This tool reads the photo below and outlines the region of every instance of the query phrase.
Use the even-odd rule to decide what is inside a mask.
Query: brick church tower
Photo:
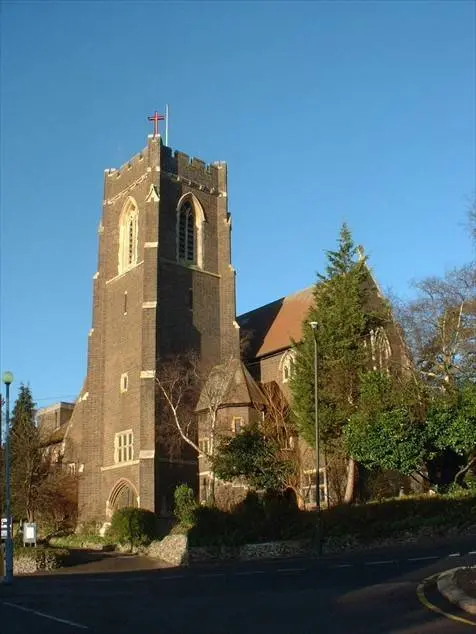
[[[87,376],[73,413],[65,439],[65,461],[76,463],[79,474],[79,520],[84,521],[94,519],[107,520],[115,508],[126,505],[137,505],[161,513],[170,511],[175,485],[184,481],[194,482],[197,472],[196,459],[172,460],[158,444],[155,431],[160,424],[155,381],[158,360],[172,354],[194,350],[209,364],[217,364],[232,356],[239,357],[239,328],[235,320],[235,272],[231,265],[231,219],[227,209],[227,165],[219,161],[210,165],[164,146],[159,135],[148,136],[147,147],[120,168],[105,170],[103,211],[99,229],[98,271],[94,274],[92,327],[89,334]]]

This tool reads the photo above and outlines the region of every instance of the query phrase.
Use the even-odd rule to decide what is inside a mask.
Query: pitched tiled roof
[[[205,385],[201,393],[196,409],[196,412],[206,410],[210,401],[218,398],[220,402],[220,407],[234,405],[250,405],[259,408],[266,404],[266,398],[259,386],[251,376],[243,362],[237,359],[233,359],[227,363],[216,366],[212,369]]]
[[[306,317],[313,300],[313,286],[305,289],[244,314],[237,318],[241,331],[241,336],[247,343],[245,350],[245,356],[249,359],[268,355],[291,346],[292,340],[300,341],[302,332],[302,324]]]

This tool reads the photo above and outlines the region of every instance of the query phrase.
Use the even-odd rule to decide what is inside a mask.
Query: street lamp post
[[[2,379],[5,385],[6,393],[6,415],[5,444],[5,512],[7,524],[7,529],[5,547],[5,569],[4,584],[11,584],[13,579],[13,551],[12,532],[11,509],[10,474],[10,431],[9,427],[10,407],[10,386],[13,381],[13,374],[7,370],[3,375]]]
[[[317,338],[317,331],[318,323],[314,321],[308,323],[311,327],[313,333],[314,345],[314,411],[315,433],[315,451],[316,473],[316,529],[317,551],[318,555],[322,554],[321,516],[320,493],[320,437],[319,428],[318,405],[318,361]]]

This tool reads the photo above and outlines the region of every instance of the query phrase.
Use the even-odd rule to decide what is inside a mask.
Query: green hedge
[[[279,494],[268,493],[264,496],[259,496],[255,493],[250,492],[243,501],[230,512],[222,511],[215,507],[199,507],[194,513],[194,525],[189,531],[190,545],[195,546],[236,546],[249,543],[292,539],[303,532],[303,524],[302,519],[306,516],[300,514],[294,500]]]
[[[380,502],[374,502],[362,505],[334,507],[322,513],[324,530],[328,535],[335,536],[351,535],[360,540],[365,541],[396,536],[406,533],[417,533],[424,529],[432,529],[436,532],[443,532],[449,528],[453,528],[461,530],[476,525],[476,495],[454,495],[406,497]]]
[[[131,507],[126,507],[115,512],[112,518],[111,525],[107,534],[107,538],[117,543],[130,546],[131,552],[134,547],[148,544],[156,538],[158,534],[157,516],[149,510]]]
[[[397,538],[424,533],[436,535],[447,533],[449,529],[461,531],[476,525],[476,495],[452,495],[409,497],[359,505],[344,505],[321,511],[323,538],[330,543],[368,543],[390,538]],[[250,493],[244,502],[230,512],[225,512],[216,508],[200,507],[195,513],[193,526],[189,531],[190,546],[232,546],[278,540],[311,539],[315,538],[316,512],[299,511],[282,500],[261,500]]]

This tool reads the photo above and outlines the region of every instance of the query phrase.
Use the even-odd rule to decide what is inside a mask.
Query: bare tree
[[[276,382],[274,381],[260,385],[266,399],[266,407],[263,422],[263,431],[265,436],[270,437],[275,441],[278,448],[277,453],[277,460],[286,462],[289,468],[282,470],[284,477],[283,485],[285,489],[293,490],[300,508],[304,508],[312,483],[310,479],[307,484],[303,477],[303,466],[313,454],[312,450],[305,443],[300,443],[296,427],[292,419],[292,414],[290,404]]]
[[[472,238],[476,246],[476,200],[471,206],[468,213],[468,222],[470,235]]]
[[[198,446],[197,423],[195,412],[195,407],[201,387],[201,377],[199,369],[199,360],[197,355],[192,353],[169,357],[160,364],[156,377],[156,383],[162,408],[158,432],[161,441],[166,447],[171,456],[180,450],[184,442],[200,455],[205,455]]]
[[[170,453],[179,451],[184,444],[192,449],[197,456],[205,459],[212,464],[218,440],[219,411],[223,406],[237,360],[230,359],[226,363],[209,368],[203,364],[195,353],[189,353],[168,358],[160,365],[156,379],[159,395],[170,417],[168,424],[162,417],[160,436]],[[211,477],[212,500],[214,499],[215,479],[212,470]],[[206,436],[209,443],[199,443],[199,436]]]
[[[476,267],[473,263],[449,272],[442,278],[428,278],[416,284],[419,294],[417,298],[400,307],[400,315],[417,369],[429,383],[445,391],[449,389],[460,379],[474,380],[476,376]]]

